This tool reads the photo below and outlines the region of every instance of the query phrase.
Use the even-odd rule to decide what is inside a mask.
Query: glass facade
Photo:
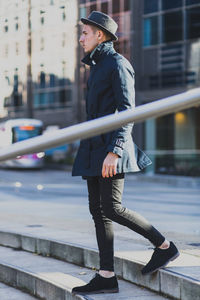
[[[174,1],[166,0],[162,0],[162,10],[165,10],[177,8],[182,6],[183,2],[183,0],[172,0]]]
[[[159,0],[144,0],[144,14],[146,14],[153,13],[158,11],[159,4]]]
[[[158,17],[156,16],[148,18],[146,18],[144,20],[144,46],[149,46],[158,44]]]
[[[146,47],[154,45],[158,45],[164,43],[175,42],[185,40],[200,38],[200,1],[194,1],[190,0],[185,2],[186,6],[183,6],[184,1],[180,0],[174,1],[162,0],[152,1],[144,0],[144,12],[143,29],[144,33],[143,38],[143,45]],[[154,13],[154,16],[148,16],[148,14],[151,14]],[[191,8],[187,6],[192,5]],[[198,5],[194,7],[195,4]],[[159,7],[161,8],[159,11]]]
[[[115,14],[119,14],[120,12],[120,0],[112,0],[112,13]]]
[[[183,28],[182,11],[176,11],[178,12],[174,12],[163,14],[162,17],[162,27],[163,31],[162,38],[163,43],[167,43],[177,41],[179,41],[183,39]]]
[[[144,0],[143,23],[143,52],[142,56],[143,68],[140,81],[141,82],[140,91],[144,98],[154,100],[173,95],[178,94],[192,88],[199,87],[200,83],[200,1],[194,0],[173,0],[175,1],[163,0],[153,1]],[[161,118],[149,120],[145,122],[145,134],[146,150],[153,162],[152,172],[164,174],[194,176],[200,176],[200,108],[196,107],[175,113]]]
[[[186,5],[191,5],[200,4],[200,0],[186,0]]]
[[[190,39],[195,39],[200,37],[200,5],[199,7],[191,8],[186,10],[187,18],[187,38]]]
[[[106,14],[108,14],[108,2],[105,2],[101,3],[101,11]]]

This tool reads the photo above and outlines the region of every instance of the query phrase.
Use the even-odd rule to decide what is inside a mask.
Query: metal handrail
[[[0,149],[0,161],[16,158],[18,156],[31,153],[40,152],[50,148],[73,142],[74,140],[83,139],[95,136],[99,134],[111,131],[132,122],[137,123],[150,118],[155,118],[188,108],[200,105],[200,88],[197,88],[183,93],[146,104],[121,112],[93,120],[85,122],[62,129],[54,131],[53,134],[47,134],[16,143],[7,147]]]

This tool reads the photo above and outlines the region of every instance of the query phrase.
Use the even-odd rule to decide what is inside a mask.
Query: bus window
[[[42,128],[38,126],[17,126],[12,128],[13,136],[12,143],[14,143],[25,140],[30,138],[35,137],[42,134]]]

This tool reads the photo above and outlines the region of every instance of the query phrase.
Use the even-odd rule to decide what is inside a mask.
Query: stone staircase
[[[174,298],[184,300],[200,300],[200,285],[194,279],[184,277],[172,271],[162,270],[150,276],[142,276],[140,271],[144,263],[139,258],[135,260],[127,257],[122,253],[117,254],[115,258],[115,264],[116,272],[120,279],[119,282],[120,294],[103,294],[86,296],[72,295],[71,290],[75,285],[81,285],[90,280],[95,273],[95,269],[98,268],[98,255],[96,250],[69,243],[22,234],[0,231],[0,281],[10,286],[28,293],[39,299],[56,300],[78,299],[99,300],[111,299],[116,300],[129,300],[134,299],[147,300],[158,300]],[[132,253],[132,256],[137,257],[136,253]],[[20,300],[26,299],[22,297]]]

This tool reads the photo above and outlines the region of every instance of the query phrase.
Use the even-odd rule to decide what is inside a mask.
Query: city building
[[[77,1],[69,0],[0,0],[0,37],[1,41],[0,46],[0,75],[3,79],[0,86],[4,86],[0,95],[0,119],[18,118],[26,116],[40,119],[44,122],[45,126],[52,125],[59,125],[59,127],[64,127],[76,122],[77,90],[77,59],[78,51],[77,25],[78,11]]]
[[[115,49],[131,61],[136,73],[136,106],[140,105],[183,92],[196,87],[200,86],[200,0],[51,0],[0,0],[0,6],[0,118],[4,119],[31,116],[42,120],[46,126],[55,126],[63,127],[85,120],[85,96],[86,86],[89,70],[81,61],[85,54],[78,43],[78,39],[81,33],[81,26],[77,24],[81,17],[86,17],[95,9],[111,15],[119,25],[117,34],[119,39],[115,44]],[[140,147],[145,148],[153,162],[152,166],[147,168],[147,172],[154,173],[188,175],[196,176],[200,174],[200,108],[196,107],[134,125],[133,133],[135,141]]]
[[[135,40],[135,44],[138,48],[133,55],[136,72],[136,79],[137,100],[142,104],[180,93],[199,86],[200,84],[200,0],[175,0],[171,1],[167,0],[134,0],[136,6],[137,4],[137,9],[133,10],[133,20],[135,17],[135,31],[140,33],[140,38]],[[191,175],[195,176],[200,175],[200,107],[197,107],[186,110],[177,112],[164,117],[148,120],[143,126],[143,139],[142,143],[154,162],[150,170],[153,172],[168,174]]]

